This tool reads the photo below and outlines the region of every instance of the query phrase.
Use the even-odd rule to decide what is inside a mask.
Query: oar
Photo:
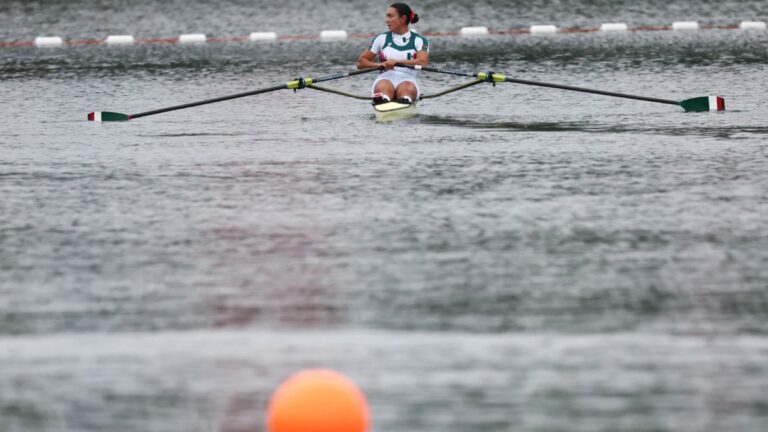
[[[104,112],[96,111],[88,114],[88,120],[100,122],[111,121],[125,121],[157,114],[208,104],[265,93],[286,89],[298,90],[311,86],[316,83],[344,78],[363,74],[382,69],[381,67],[378,68],[371,68],[342,73],[315,78],[298,78],[281,85],[256,90],[190,103],[133,114],[125,114],[114,112]]]
[[[725,111],[725,106],[724,99],[719,96],[707,96],[697,97],[680,101],[647,97],[592,89],[518,79],[507,77],[505,75],[491,72],[479,72],[475,73],[458,70],[454,70],[401,64],[396,65],[416,70],[476,78],[482,81],[486,81],[494,83],[501,82],[505,82],[536,86],[546,87],[566,90],[587,93],[630,99],[680,106],[687,112]]]

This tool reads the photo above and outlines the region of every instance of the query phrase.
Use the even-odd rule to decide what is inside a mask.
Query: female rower
[[[383,103],[395,100],[405,103],[411,103],[418,100],[420,92],[416,78],[419,72],[412,69],[394,66],[398,63],[410,65],[427,66],[429,56],[429,43],[427,39],[413,31],[409,30],[409,24],[419,22],[419,16],[405,3],[394,3],[387,9],[385,23],[390,31],[377,35],[371,43],[370,47],[361,54],[357,61],[358,69],[372,68],[384,66],[385,70],[378,76],[373,85],[372,91],[374,104]],[[379,62],[373,61],[378,54]]]

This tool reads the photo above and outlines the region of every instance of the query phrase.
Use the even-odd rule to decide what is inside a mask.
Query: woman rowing
[[[411,103],[418,100],[420,92],[416,78],[419,72],[408,68],[396,67],[396,63],[419,66],[427,66],[429,56],[429,43],[427,39],[408,28],[410,24],[419,22],[419,16],[405,3],[394,3],[387,9],[385,23],[390,31],[377,35],[371,43],[370,47],[363,52],[358,59],[357,64],[358,69],[381,67],[385,69],[374,82],[372,90],[374,105],[395,100],[402,103]],[[379,62],[373,61],[378,54]]]

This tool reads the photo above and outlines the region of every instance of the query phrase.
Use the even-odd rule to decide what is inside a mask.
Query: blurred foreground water
[[[376,124],[367,103],[309,91],[273,93],[116,124],[86,123],[85,113],[95,110],[136,112],[274,85],[293,78],[351,70],[366,41],[111,47],[87,46],[48,50],[17,48],[0,50],[0,109],[6,122],[0,130],[0,431],[261,431],[269,394],[288,374],[305,367],[333,367],[355,379],[370,398],[376,431],[764,431],[768,425],[768,191],[768,109],[761,86],[768,78],[767,34],[715,30],[692,33],[581,34],[432,40],[432,64],[474,70],[494,70],[523,78],[673,99],[715,94],[725,96],[728,110],[721,114],[685,114],[675,107],[511,85],[481,86],[420,104],[418,118],[395,124]],[[249,2],[108,4],[9,1],[0,5],[0,40],[24,40],[43,33],[75,38],[134,32],[138,36],[166,36],[195,30],[223,36],[278,29],[291,34],[337,28],[363,32],[381,31],[381,8],[365,3],[267,3],[259,10]],[[442,31],[475,24],[505,28],[546,21],[573,26],[618,20],[647,25],[687,19],[722,22],[764,18],[759,2],[603,3],[570,1],[532,5],[518,3],[426,2],[416,7],[425,19],[419,30]],[[424,74],[421,86],[427,94],[463,82],[459,78]],[[330,86],[365,95],[372,76],[337,81]]]

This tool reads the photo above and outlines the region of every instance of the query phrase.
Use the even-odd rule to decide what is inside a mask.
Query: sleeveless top
[[[416,52],[421,51],[429,52],[429,40],[414,31],[409,30],[406,34],[400,35],[389,32],[382,33],[376,36],[372,41],[369,48],[370,51],[379,56],[381,62],[392,59],[397,60],[410,60],[414,58]],[[418,74],[418,71],[407,68],[395,67],[394,69],[412,76],[415,78]]]

